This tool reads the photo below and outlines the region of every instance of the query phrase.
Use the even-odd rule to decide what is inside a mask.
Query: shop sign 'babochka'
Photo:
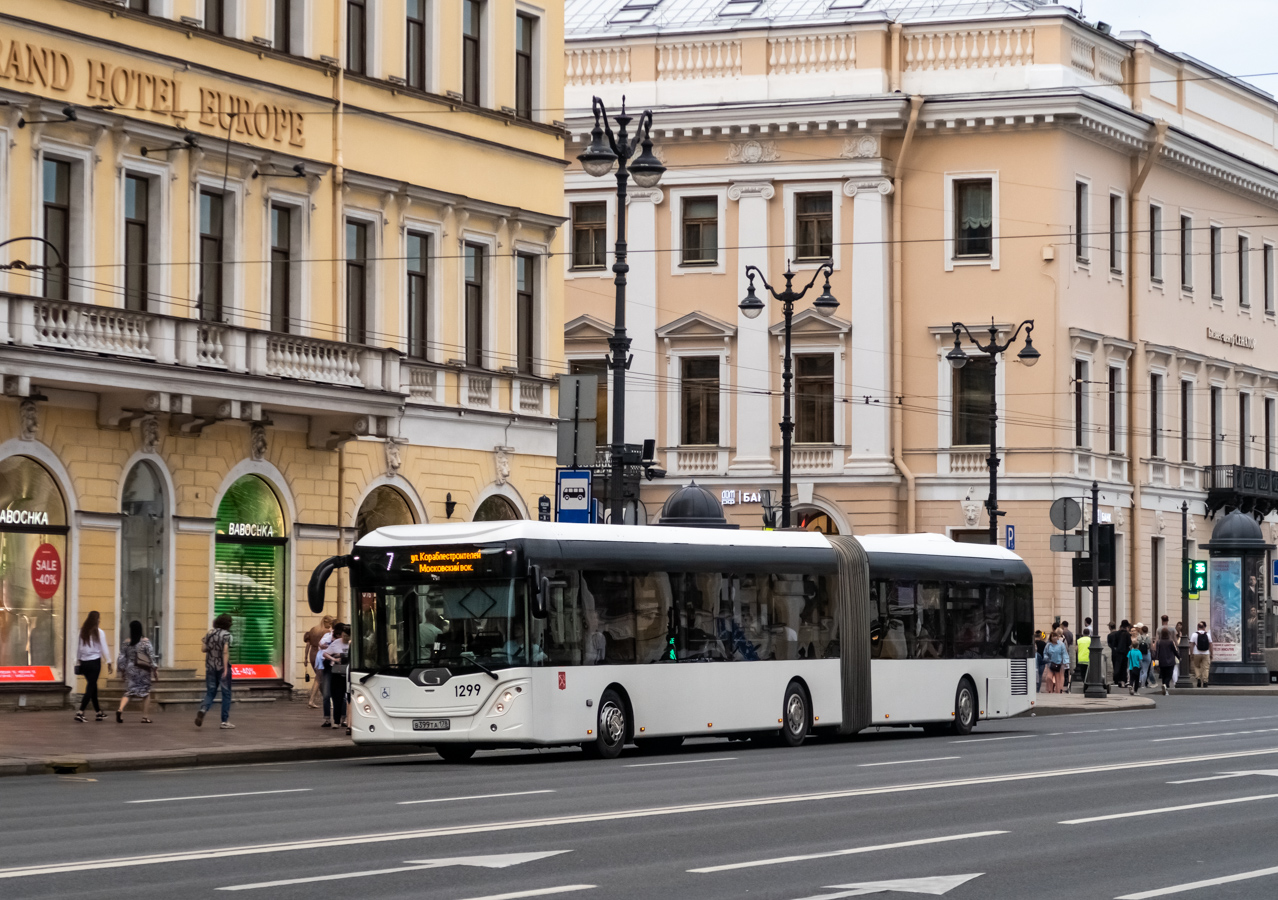
[[[201,85],[191,86],[179,79],[86,57],[81,61],[63,51],[17,40],[6,41],[0,37],[0,84],[39,86],[63,93],[75,90],[78,83],[83,86],[85,99],[99,105],[164,114],[185,125],[190,111],[184,101],[198,97],[198,123],[224,134],[228,133],[300,147],[305,147],[304,114],[296,110]]]

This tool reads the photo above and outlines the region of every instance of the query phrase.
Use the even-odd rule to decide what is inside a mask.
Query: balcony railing
[[[1222,509],[1235,509],[1264,516],[1278,508],[1278,472],[1267,469],[1240,465],[1218,465],[1204,467],[1204,479],[1207,492],[1207,506],[1210,513]]]

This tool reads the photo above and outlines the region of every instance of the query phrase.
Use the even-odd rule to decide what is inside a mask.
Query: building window
[[[429,358],[429,332],[428,319],[430,235],[409,232],[407,236],[407,262],[406,266],[407,286],[408,354],[412,358],[425,360]]]
[[[407,0],[406,15],[406,81],[409,86],[421,90],[426,90],[427,27],[426,20],[426,0]]]
[[[225,237],[224,233],[225,211],[224,195],[208,190],[201,190],[199,194],[199,282],[198,305],[200,316],[204,321],[219,322],[223,321]]]
[[[971,258],[993,258],[992,179],[960,180],[954,182],[955,201],[954,244],[954,255],[956,259]]]
[[[1239,446],[1238,464],[1242,466],[1249,466],[1249,444],[1251,439],[1250,428],[1250,415],[1251,395],[1246,392],[1239,392],[1238,424],[1239,432],[1238,438]]]
[[[56,248],[56,255],[45,248],[45,263],[52,266],[60,259],[65,266],[70,266],[71,210],[71,182],[72,166],[69,162],[45,158],[43,162],[43,238]],[[44,297],[51,299],[68,299],[69,293],[68,269],[57,267],[46,271],[44,281]]]
[[[516,20],[515,98],[516,116],[531,120],[533,107],[534,56],[534,31],[535,21],[532,17],[519,14]]]
[[[1076,447],[1086,447],[1087,412],[1086,389],[1088,377],[1088,363],[1083,360],[1074,360],[1074,384],[1073,388],[1074,412],[1074,438]]]
[[[292,228],[293,208],[273,204],[270,208],[270,302],[271,330],[282,333],[290,333],[295,320],[295,315],[292,306]]]
[[[1275,256],[1274,245],[1266,243],[1263,247],[1262,260],[1263,295],[1264,310],[1267,315],[1273,315],[1275,311]]]
[[[596,418],[595,422],[596,446],[608,445],[608,377],[609,373],[606,361],[602,360],[587,360],[571,362],[571,375],[593,375],[597,378],[596,391]]]
[[[1263,405],[1264,428],[1263,464],[1265,469],[1273,470],[1273,437],[1275,406],[1275,398],[1265,398]]]
[[[1162,283],[1162,259],[1163,247],[1162,234],[1163,212],[1160,206],[1151,205],[1149,209],[1149,234],[1150,262],[1149,275],[1151,280],[1158,283]]]
[[[273,14],[273,38],[272,45],[274,49],[283,53],[292,53],[292,0],[275,0]]]
[[[602,202],[574,203],[571,208],[573,234],[572,269],[603,269],[606,265],[606,203]]]
[[[829,192],[797,194],[795,216],[796,258],[800,260],[826,260],[831,258],[833,243],[833,205],[832,196]]]
[[[1123,271],[1122,252],[1123,226],[1123,197],[1112,193],[1109,198],[1109,264],[1111,272],[1118,274]]]
[[[225,34],[226,8],[225,0],[205,0],[204,13],[204,30],[217,34]]]
[[[795,388],[796,415],[795,420],[795,440],[800,443],[834,443],[834,356],[830,354],[815,355],[802,355],[795,358],[796,377]]]
[[[516,258],[516,317],[517,331],[516,338],[517,368],[520,374],[532,374],[534,370],[536,292],[535,288],[536,274],[536,258],[528,254],[518,254]]]
[[[681,387],[682,425],[682,445],[719,445],[719,374],[720,362],[718,357],[682,358]]]
[[[1108,450],[1112,455],[1121,451],[1121,380],[1122,374],[1120,369],[1110,366],[1108,375],[1107,396],[1108,430]]]
[[[1150,375],[1150,457],[1161,458],[1163,454],[1161,431],[1163,376],[1155,373]]]
[[[367,242],[368,226],[363,223],[347,220],[345,224],[346,250],[347,337],[348,343],[365,344],[368,336],[367,328],[368,266]]]
[[[991,358],[972,356],[964,367],[954,372],[952,399],[953,406],[951,443],[956,446],[989,444],[990,438],[990,416],[994,392],[994,367]]]
[[[1088,185],[1083,182],[1076,182],[1075,195],[1075,241],[1076,261],[1083,263],[1089,262],[1088,245]]]
[[[1223,228],[1216,226],[1210,226],[1210,285],[1212,300],[1223,300]]]
[[[366,0],[347,0],[347,68],[351,73],[366,74],[367,64],[368,15]]]
[[[464,290],[465,342],[465,360],[467,365],[477,367],[483,366],[483,342],[484,247],[467,243],[464,248],[465,286]]]
[[[1222,432],[1223,416],[1222,402],[1223,398],[1223,389],[1219,387],[1211,387],[1209,394],[1209,407],[1211,433],[1210,438],[1210,452],[1209,457],[1210,465],[1214,467],[1220,464],[1219,445],[1224,436]]]
[[[682,233],[683,237],[681,261],[683,265],[711,265],[717,262],[717,226],[718,204],[716,197],[687,197],[682,200]]]
[[[481,47],[483,7],[481,0],[463,0],[463,101],[477,105],[481,102]]]
[[[1192,293],[1193,287],[1192,255],[1193,223],[1191,217],[1182,215],[1180,219],[1180,275],[1182,290]]]
[[[1250,307],[1250,245],[1248,237],[1239,235],[1238,240],[1238,269],[1239,291],[1239,306],[1245,308]]]
[[[150,14],[150,0],[128,0],[128,4],[127,8],[134,11],[146,14]]]
[[[146,311],[148,303],[148,282],[150,253],[149,214],[149,180],[144,177],[130,174],[125,177],[124,253],[125,273],[125,308],[137,311]]]
[[[1186,380],[1182,380],[1180,386],[1180,425],[1181,461],[1187,463],[1192,461],[1192,439],[1191,435],[1193,424],[1193,382]]]

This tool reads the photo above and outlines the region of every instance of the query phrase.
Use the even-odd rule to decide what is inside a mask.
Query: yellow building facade
[[[88,610],[99,610],[113,653],[130,620],[141,620],[165,667],[194,668],[211,615],[231,612],[241,656],[233,661],[241,684],[278,691],[303,680],[302,634],[315,622],[302,596],[311,568],[377,524],[526,517],[554,483],[554,379],[562,360],[562,275],[550,261],[562,226],[564,131],[554,120],[562,93],[563,4],[500,0],[170,0],[5,2],[0,9],[0,241],[0,374],[0,706],[59,705],[74,686],[75,637]],[[330,589],[330,612],[345,619],[350,604],[342,582]]]

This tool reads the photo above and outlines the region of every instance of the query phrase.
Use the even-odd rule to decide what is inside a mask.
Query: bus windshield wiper
[[[477,660],[474,656],[441,656],[434,659],[436,664],[444,664],[444,660],[454,660],[463,664],[468,663],[473,664],[484,672],[488,674],[496,680],[500,680],[500,676],[496,672]]]
[[[494,671],[478,661],[478,660],[472,657],[467,661],[474,663],[479,668],[491,676],[495,680],[500,680],[500,677]]]

